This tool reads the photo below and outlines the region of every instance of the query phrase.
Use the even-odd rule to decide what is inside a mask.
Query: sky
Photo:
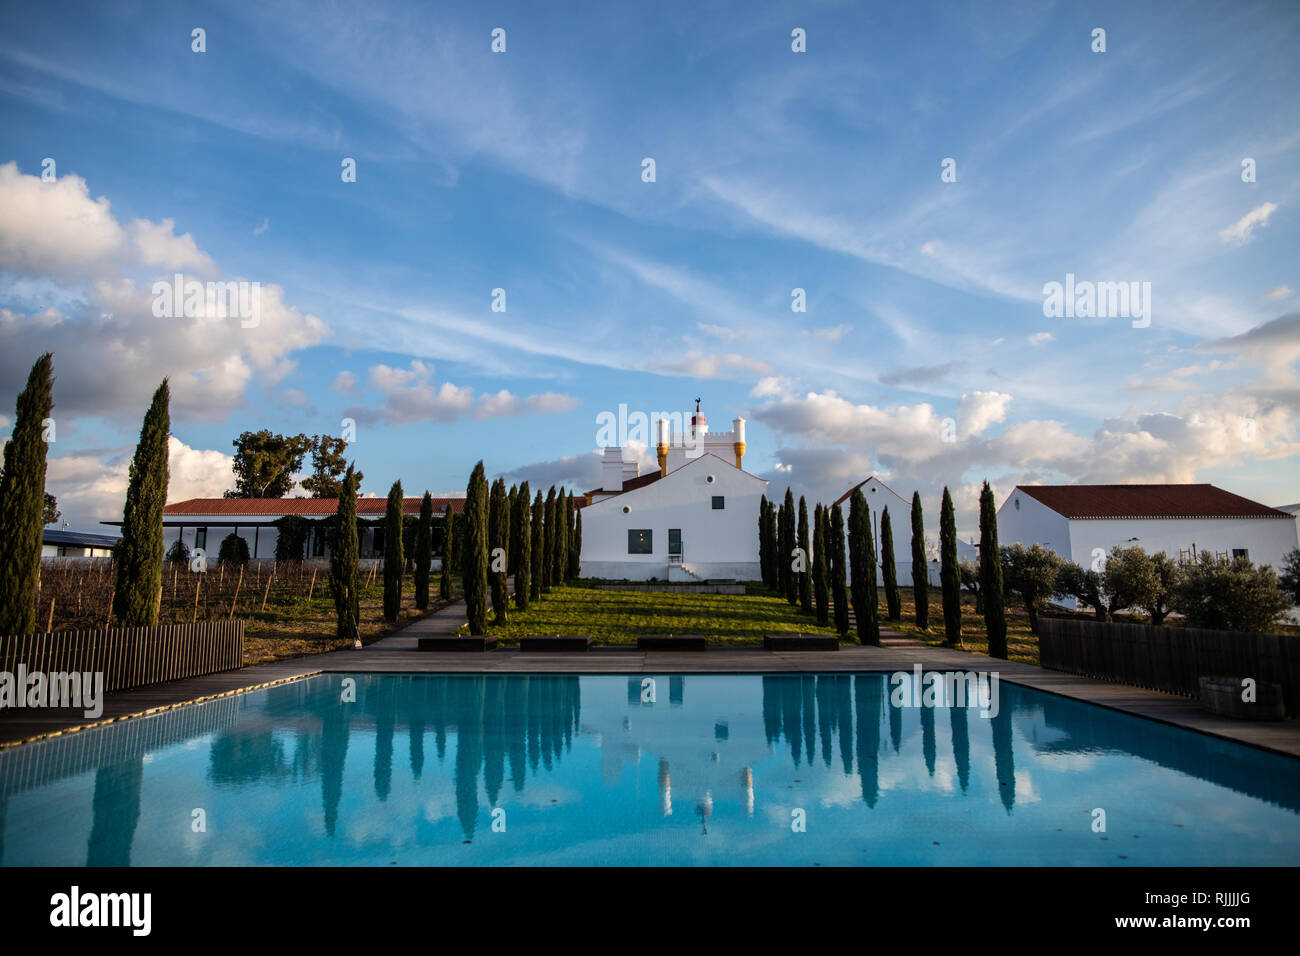
[[[172,389],[171,501],[229,489],[231,442],[241,431],[347,435],[367,494],[461,492],[476,461],[511,481],[598,487],[598,422],[609,413],[689,412],[698,396],[715,431],[747,418],[746,470],[826,502],[873,472],[906,498],[917,489],[935,526],[942,487],[952,488],[963,538],[976,534],[979,484],[988,479],[1001,502],[1017,483],[1209,482],[1273,506],[1300,501],[1300,259],[1300,6],[1293,3],[756,3],[572,4],[7,3],[0,41],[0,434],[12,430],[13,402],[37,356],[52,350],[56,379],[47,485],[74,530],[120,518],[130,459],[151,394],[165,376]],[[213,311],[158,310],[155,281],[258,282],[256,323]],[[1054,315],[1047,289],[1065,283],[1137,283],[1146,317],[1095,307]],[[651,469],[654,449],[631,449]]]

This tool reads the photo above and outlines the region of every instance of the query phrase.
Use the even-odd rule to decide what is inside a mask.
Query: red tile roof
[[[849,501],[854,493],[869,481],[876,476],[870,474],[867,478],[853,486],[832,503],[837,506]],[[908,503],[908,499],[904,499],[890,488],[884,482],[877,478],[879,484],[906,504]]]
[[[318,517],[334,514],[338,506],[338,498],[297,498],[194,498],[166,505],[164,515],[201,515],[219,517],[244,517],[294,515]],[[381,515],[386,512],[387,497],[358,497],[357,502],[358,515]],[[449,503],[454,514],[463,513],[466,499],[462,497],[450,498],[434,497],[432,501],[435,514],[441,514]],[[403,513],[418,515],[423,497],[408,497],[403,499]]]
[[[660,479],[663,475],[656,467],[654,470],[633,478],[624,480],[619,493],[623,493],[647,486]],[[593,495],[606,493],[602,488],[586,491],[585,495],[589,497]],[[583,497],[579,494],[575,499],[575,505],[578,498]]]
[[[1288,513],[1258,503],[1209,484],[1116,484],[1109,485],[1020,485],[1017,490],[1037,500],[1064,517],[1076,519],[1133,518],[1295,518]]]

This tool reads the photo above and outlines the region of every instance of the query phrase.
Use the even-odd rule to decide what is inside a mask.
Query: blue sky
[[[400,477],[408,493],[459,491],[476,459],[516,480],[595,487],[596,417],[604,410],[686,410],[699,395],[715,428],[748,418],[747,469],[825,500],[874,471],[904,495],[917,487],[933,511],[945,483],[954,489],[963,535],[972,532],[977,484],[987,477],[1003,497],[1016,482],[1209,481],[1273,505],[1298,501],[1300,150],[1300,9],[1291,3],[1054,4],[1034,3],[564,5],[158,4],[11,6],[0,45],[0,411],[7,432],[15,396],[39,351],[55,350],[57,434],[48,481],[74,528],[119,516],[126,466],[150,393],[165,374],[173,380],[173,500],[226,488],[231,438],[246,429],[338,434],[343,417],[358,422],[353,453],[373,494]],[[229,319],[154,318],[150,283],[175,273],[263,284],[263,322],[250,330]],[[1152,283],[1150,327],[1120,317],[1046,318],[1043,286],[1071,274],[1088,281]],[[792,312],[792,289],[806,290],[807,312]],[[193,28],[206,30],[206,53],[191,51]],[[806,30],[806,53],[792,52],[792,29]],[[56,160],[57,180],[40,181],[44,158]],[[945,158],[956,160],[956,182],[940,180]],[[505,53],[490,50],[496,27],[506,30]],[[339,176],[346,157],[356,159],[356,182]],[[496,288],[506,290],[506,312],[490,309]],[[644,158],[655,159],[655,182],[642,181]],[[1106,52],[1092,52],[1097,27],[1106,30]]]

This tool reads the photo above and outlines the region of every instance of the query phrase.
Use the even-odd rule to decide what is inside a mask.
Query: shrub
[[[171,546],[167,552],[166,557],[166,563],[187,567],[190,561],[190,550],[183,540],[178,538]]]
[[[1197,562],[1186,567],[1174,598],[1173,608],[1186,616],[1188,625],[1220,630],[1262,632],[1272,628],[1278,616],[1291,606],[1290,599],[1280,586],[1277,574],[1270,566],[1256,567],[1246,556],[1233,559],[1216,558],[1206,550]]]
[[[1300,549],[1293,549],[1284,556],[1283,563],[1283,568],[1279,576],[1279,583],[1288,595],[1293,605],[1300,605]]]
[[[236,533],[232,532],[223,539],[220,545],[218,557],[219,562],[229,562],[233,564],[246,565],[250,559],[250,554],[247,541]]]
[[[299,562],[303,560],[311,524],[306,518],[298,515],[288,515],[280,518],[272,524],[278,529],[274,555],[276,562]]]

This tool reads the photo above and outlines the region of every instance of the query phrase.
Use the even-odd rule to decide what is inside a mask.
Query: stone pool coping
[[[509,647],[481,653],[418,651],[418,638],[451,635],[463,619],[463,605],[458,602],[362,649],[345,649],[107,695],[100,718],[86,719],[78,710],[19,710],[0,716],[0,749],[193,703],[255,690],[324,673],[424,673],[731,674],[910,671],[917,662],[927,670],[998,671],[1001,680],[1300,759],[1300,721],[1246,722],[1220,717],[1202,709],[1196,700],[970,653],[912,642],[897,632],[881,629],[893,646],[867,647],[845,644],[834,654],[815,651],[766,651],[759,647],[712,647],[702,652],[642,651],[632,646],[594,646],[587,652],[528,653]]]

